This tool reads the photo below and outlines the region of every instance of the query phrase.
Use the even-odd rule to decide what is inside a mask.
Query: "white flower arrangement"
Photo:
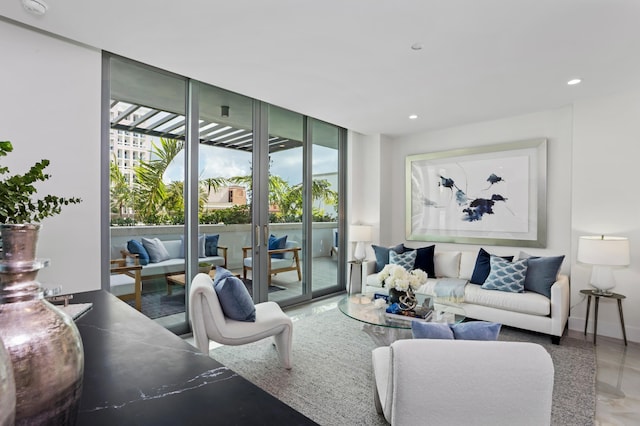
[[[400,291],[406,291],[410,288],[414,291],[427,282],[428,274],[420,269],[415,269],[409,272],[403,266],[392,264],[387,264],[378,274],[377,279],[382,286],[390,289],[393,288]]]

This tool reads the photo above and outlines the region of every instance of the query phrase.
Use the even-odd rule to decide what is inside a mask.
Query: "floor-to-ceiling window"
[[[339,158],[344,149],[344,129],[210,85],[175,75],[125,59],[105,54],[105,62],[108,66],[108,98],[105,102],[109,111],[109,157],[104,160],[110,163],[109,234],[112,259],[120,256],[122,250],[148,252],[142,271],[142,312],[174,331],[181,332],[188,328],[186,296],[190,279],[212,257],[242,278],[256,301],[274,300],[283,305],[294,303],[344,288],[344,265],[338,249],[341,185]],[[112,282],[102,285],[116,294],[129,294],[132,286]],[[270,237],[275,245],[286,237],[285,252],[271,254],[267,249]]]

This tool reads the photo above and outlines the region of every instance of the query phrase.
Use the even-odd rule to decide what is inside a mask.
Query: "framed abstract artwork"
[[[547,139],[537,139],[503,144],[413,155],[406,157],[406,231],[408,240],[531,247],[546,247],[546,189]]]

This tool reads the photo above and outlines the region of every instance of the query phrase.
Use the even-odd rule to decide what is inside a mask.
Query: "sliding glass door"
[[[119,296],[146,315],[177,333],[188,332],[188,291],[191,278],[211,265],[223,266],[241,278],[256,302],[271,300],[285,306],[344,289],[344,260],[340,255],[339,241],[342,234],[339,218],[344,216],[341,205],[343,175],[344,129],[248,97],[125,59],[105,54],[105,118],[107,131],[103,133],[105,160],[109,170],[105,213],[110,262],[119,259],[132,269],[124,273],[114,273],[113,263],[103,274],[103,288]],[[141,271],[141,284],[135,282],[135,270]]]

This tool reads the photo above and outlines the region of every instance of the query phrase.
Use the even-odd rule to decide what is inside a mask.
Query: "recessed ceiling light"
[[[418,118],[418,115],[414,114],[410,114],[412,115],[409,115],[409,119],[414,120]]]
[[[570,80],[566,83],[569,85],[576,85],[580,83],[581,83],[582,80],[579,78],[575,78]]]
[[[412,45],[411,44],[411,49],[415,51],[422,50],[423,46],[422,43],[418,42],[417,42]]]
[[[45,1],[46,0],[22,0],[22,3],[25,9],[29,12],[36,15],[44,15],[49,7]]]

